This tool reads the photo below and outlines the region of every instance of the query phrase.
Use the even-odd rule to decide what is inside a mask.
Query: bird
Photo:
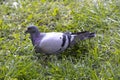
[[[74,45],[79,41],[84,40],[95,37],[96,34],[93,32],[86,31],[71,33],[73,32],[45,32],[47,33],[43,32],[40,32],[38,28],[39,27],[37,27],[33,25],[32,26],[28,26],[25,32],[26,34],[28,33],[30,34],[30,38],[34,47],[34,51],[37,53],[50,54],[56,54],[61,53],[67,49],[69,47]]]

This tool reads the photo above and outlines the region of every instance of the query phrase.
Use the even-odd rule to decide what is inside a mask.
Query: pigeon
[[[43,33],[45,32],[40,32],[36,26],[29,26],[25,32],[25,33],[29,33],[30,34],[30,38],[34,47],[34,51],[37,53],[50,54],[57,54],[62,52],[68,48],[69,47],[75,45],[78,41],[88,39],[94,37],[95,37],[95,33],[94,32],[92,33],[88,31],[78,32],[74,33],[70,32],[51,32]]]

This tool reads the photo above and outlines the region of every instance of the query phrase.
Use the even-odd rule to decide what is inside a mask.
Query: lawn
[[[0,3],[0,80],[120,80],[120,0],[1,0]],[[63,54],[46,56],[39,53],[37,54],[34,52],[32,44],[29,38],[29,35],[25,35],[24,32],[29,25],[34,25],[38,26],[39,30],[42,32],[49,32],[53,31],[64,32],[69,31],[73,32],[84,31],[90,31],[96,33],[96,37],[88,40],[81,41],[76,45],[72,48],[70,48],[62,53]]]

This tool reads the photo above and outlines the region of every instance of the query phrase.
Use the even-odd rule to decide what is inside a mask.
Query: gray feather
[[[76,35],[76,37],[77,39],[82,40],[88,39],[94,37],[95,37],[95,33],[92,33],[87,31],[83,31],[83,32],[72,33],[72,35]]]

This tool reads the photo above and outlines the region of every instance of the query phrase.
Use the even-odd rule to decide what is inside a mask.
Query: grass
[[[120,79],[120,42],[119,36],[120,38],[120,11],[119,0],[70,0],[72,1],[66,0],[60,0],[62,1],[56,0],[57,1],[51,0],[40,0],[42,1],[36,0],[18,0],[4,1],[0,0],[0,7],[0,80],[58,80],[56,79],[63,80],[116,80]],[[38,26],[41,32],[59,31],[64,32],[69,31],[74,32],[87,30],[92,32],[96,32],[96,37],[92,39],[88,40],[82,41],[72,48],[67,50],[60,55],[52,55],[46,59],[46,56],[39,54],[35,54],[32,44],[28,37],[30,35],[24,35],[24,32],[28,26],[32,24]]]

